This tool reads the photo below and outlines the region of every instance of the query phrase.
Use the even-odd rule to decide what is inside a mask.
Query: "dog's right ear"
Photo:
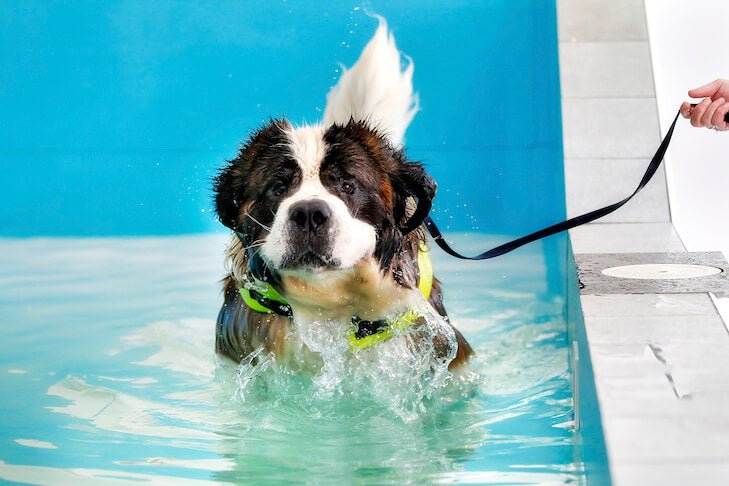
[[[213,189],[215,196],[215,207],[219,220],[230,229],[237,230],[241,213],[246,197],[246,187],[251,172],[262,152],[265,147],[279,146],[287,142],[285,131],[291,127],[290,123],[284,119],[271,119],[268,124],[253,133],[240,150],[237,157],[229,162],[227,166],[221,169],[219,173],[213,180]]]
[[[222,169],[213,181],[213,190],[215,194],[215,208],[220,222],[229,228],[235,230],[238,225],[238,220],[240,213],[241,197],[240,193],[242,189],[241,185],[240,176],[237,170],[237,163],[241,163],[240,159],[235,159]]]
[[[433,178],[426,172],[422,164],[415,162],[405,162],[400,168],[399,178],[400,180],[400,187],[404,189],[408,195],[412,196],[416,199],[417,205],[415,210],[410,219],[403,224],[401,228],[402,235],[404,235],[412,231],[422,224],[424,219],[428,216],[437,190],[437,184]]]

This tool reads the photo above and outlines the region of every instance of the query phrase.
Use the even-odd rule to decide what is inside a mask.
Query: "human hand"
[[[689,102],[684,102],[681,106],[680,111],[683,117],[691,120],[692,127],[700,127],[713,128],[719,131],[729,130],[729,123],[726,119],[729,112],[729,80],[718,79],[699,88],[688,91],[688,95],[693,98],[705,98],[693,108]]]

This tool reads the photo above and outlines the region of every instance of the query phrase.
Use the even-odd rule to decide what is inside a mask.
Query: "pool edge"
[[[592,485],[611,485],[611,480],[601,415],[586,332],[580,297],[578,277],[571,242],[567,250],[567,271],[566,316],[570,366],[572,371],[573,404],[574,408],[576,462],[583,464],[586,484]]]

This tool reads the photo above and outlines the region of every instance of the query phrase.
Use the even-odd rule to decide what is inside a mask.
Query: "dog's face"
[[[250,272],[259,279],[276,281],[282,274],[294,273],[312,275],[354,267],[361,261],[374,258],[385,271],[401,249],[403,235],[418,226],[429,210],[435,191],[435,183],[419,164],[407,161],[401,151],[392,147],[385,137],[361,122],[352,121],[346,125],[334,125],[326,129],[319,126],[292,127],[287,121],[273,121],[252,135],[235,160],[222,170],[215,181],[216,208],[220,221],[242,236]],[[406,209],[407,199],[412,196],[418,201],[414,212]]]

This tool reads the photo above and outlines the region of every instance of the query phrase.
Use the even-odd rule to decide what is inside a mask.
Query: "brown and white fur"
[[[225,300],[217,321],[216,352],[239,362],[261,347],[285,360],[291,360],[297,322],[340,321],[346,327],[354,315],[365,320],[383,319],[417,305],[423,300],[419,290],[418,248],[425,238],[421,223],[435,195],[436,184],[419,163],[408,161],[401,147],[405,131],[418,107],[412,87],[413,63],[401,70],[401,57],[383,19],[355,66],[346,71],[327,97],[327,106],[322,124],[297,127],[285,120],[273,120],[252,134],[235,159],[221,170],[214,183],[216,209],[221,222],[242,235],[243,243],[234,235],[226,252],[230,271],[224,282]],[[295,319],[254,311],[245,305],[237,289],[255,279],[272,284],[290,304]],[[466,340],[443,318],[447,331],[455,334],[457,350],[443,348],[447,345],[433,347],[444,356],[454,356],[448,367],[462,366],[473,352]],[[440,283],[435,279],[428,303],[438,316],[446,317]]]

